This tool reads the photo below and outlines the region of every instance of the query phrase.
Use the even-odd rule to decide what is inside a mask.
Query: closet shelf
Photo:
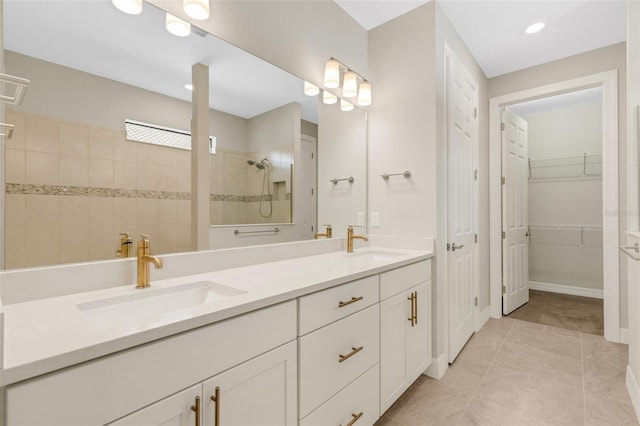
[[[597,225],[577,224],[578,225],[570,224],[530,224],[529,227],[530,229],[549,230],[575,230],[582,231],[580,230],[593,231],[602,231],[603,227],[601,225]]]
[[[528,174],[529,182],[561,181],[570,180],[584,180],[602,179],[602,152],[584,152],[549,156],[530,157],[528,160]]]

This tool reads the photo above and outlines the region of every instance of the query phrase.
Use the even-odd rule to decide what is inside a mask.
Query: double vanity
[[[4,365],[0,378],[5,393],[6,425],[133,425],[150,424],[211,425],[248,424],[283,425],[372,425],[431,363],[431,251],[368,247],[349,253],[334,250],[292,259],[275,260],[201,273],[154,279],[160,270],[151,270],[151,288],[140,290],[133,284],[4,305]],[[177,262],[167,255],[163,271]]]

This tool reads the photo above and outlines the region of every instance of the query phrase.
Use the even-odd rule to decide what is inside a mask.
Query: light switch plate
[[[357,215],[357,223],[355,223],[359,226],[364,226],[365,224],[365,213],[363,212],[358,212]]]
[[[371,225],[374,227],[379,227],[380,225],[380,217],[379,212],[372,212],[371,215]]]

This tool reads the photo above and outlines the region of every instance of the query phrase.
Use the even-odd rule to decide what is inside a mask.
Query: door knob
[[[449,244],[448,242],[447,246],[447,250],[452,252],[458,249],[458,250],[463,248],[464,246],[463,244],[459,245],[456,245],[456,243]]]

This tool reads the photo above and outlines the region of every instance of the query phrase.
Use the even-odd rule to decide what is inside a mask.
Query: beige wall
[[[627,208],[627,186],[626,182],[627,172],[626,150],[627,132],[627,117],[625,113],[627,104],[626,49],[625,42],[610,46],[504,75],[489,79],[489,98],[494,97],[593,74],[605,71],[618,70],[618,107],[619,115],[618,126],[619,148],[618,170],[619,182],[619,201],[618,212],[611,212],[619,215],[619,229],[621,242],[626,240],[627,218],[625,213]],[[620,328],[627,328],[627,256],[620,256],[619,270],[620,274]]]

